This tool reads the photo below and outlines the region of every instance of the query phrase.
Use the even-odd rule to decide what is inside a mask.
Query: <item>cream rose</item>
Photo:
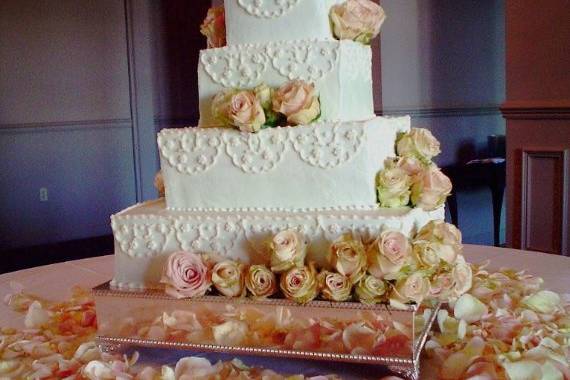
[[[316,275],[316,271],[313,264],[311,262],[309,265],[299,268],[294,267],[285,273],[281,275],[280,282],[280,287],[287,299],[293,300],[298,303],[304,304],[312,300],[317,296],[318,286]]]
[[[295,230],[291,229],[289,230],[283,231],[274,236],[270,245],[271,251],[270,262],[271,270],[276,273],[281,273],[295,267],[302,267],[306,256],[307,242],[304,236]]]
[[[213,7],[208,10],[207,15],[200,27],[200,33],[207,37],[207,48],[217,48],[225,46],[226,44],[225,16],[224,7]]]
[[[405,171],[399,168],[387,168],[380,172],[377,177],[377,188],[378,200],[381,207],[400,207],[408,205],[410,198],[410,178]]]
[[[458,297],[466,293],[471,289],[473,281],[473,276],[472,269],[470,264],[466,263],[462,256],[460,256],[461,258],[457,263],[453,269],[451,274],[453,282],[453,289],[454,295]]]
[[[242,132],[255,132],[259,131],[266,121],[265,114],[260,102],[252,91],[240,91],[232,96],[229,109],[229,118],[234,126],[238,127]]]
[[[193,253],[181,251],[171,254],[167,259],[160,282],[165,284],[165,292],[169,295],[176,298],[189,298],[203,296],[208,290],[211,284],[211,280],[208,268],[200,255]]]
[[[387,288],[385,283],[380,279],[371,275],[367,275],[362,278],[356,286],[355,290],[355,294],[358,300],[363,303],[368,304],[374,304],[382,302],[384,298]]]
[[[432,134],[429,130],[421,128],[412,128],[411,131],[400,136],[397,142],[397,152],[399,156],[408,156],[415,157],[423,161],[429,161],[440,153],[440,143]]]
[[[419,272],[417,272],[410,275],[409,277],[398,280],[394,289],[394,294],[398,300],[404,303],[413,302],[419,305],[429,295],[431,287],[429,279]]]
[[[223,295],[229,297],[245,296],[245,282],[244,270],[245,268],[243,264],[230,260],[225,260],[218,263],[213,267],[211,276],[214,287]]]
[[[337,271],[339,273],[347,277],[352,284],[356,284],[364,275],[366,271],[366,255],[364,246],[360,240],[355,240],[350,237],[346,236],[333,243],[330,248],[329,253],[329,262]]]
[[[431,221],[420,229],[413,242],[414,252],[424,265],[437,265],[438,258],[450,264],[454,264],[460,255],[462,250],[461,238],[461,232],[454,225],[447,223],[441,220]]]
[[[217,120],[222,123],[223,126],[230,127],[232,126],[232,121],[229,116],[230,112],[231,103],[233,96],[238,92],[232,89],[228,89],[218,93],[213,97],[211,105],[211,112],[213,117]]]
[[[275,274],[263,265],[253,265],[248,268],[245,283],[247,288],[254,298],[264,298],[273,295],[277,289],[276,279]]]
[[[381,232],[379,237],[370,245],[367,252],[368,266],[368,272],[377,278],[381,279],[390,274],[394,274],[400,271],[407,262],[410,257],[411,251],[411,245],[407,237],[403,234],[397,231],[388,231]]]
[[[370,41],[378,35],[381,27],[386,18],[384,10],[377,4],[369,0],[349,0],[345,2],[331,7],[330,18],[334,35],[339,39],[348,39],[360,42],[366,44],[370,44]]]
[[[313,84],[310,84],[300,80],[294,80],[284,84],[274,93],[273,102],[273,111],[285,115],[289,124],[294,125],[304,125],[308,124],[317,118],[320,114],[320,103]]]
[[[446,199],[450,194],[452,190],[452,184],[449,178],[438,168],[432,165],[431,165],[417,176],[412,186],[411,195],[412,204],[425,210],[430,211],[435,209],[443,205]]]
[[[351,297],[352,285],[346,276],[339,273],[335,273],[327,271],[323,271],[318,276],[319,287],[322,297],[328,300],[340,302],[348,300]]]

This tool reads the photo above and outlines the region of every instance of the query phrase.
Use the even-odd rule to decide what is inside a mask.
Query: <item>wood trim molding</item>
[[[449,117],[481,116],[494,115],[501,115],[500,106],[498,105],[483,105],[481,106],[449,107],[443,107],[427,108],[423,107],[411,108],[399,108],[395,107],[383,109],[383,114],[387,116],[396,116],[409,115],[416,118],[426,118]]]
[[[561,150],[543,149],[526,149],[522,151],[522,173],[521,206],[521,237],[520,246],[522,250],[546,251],[540,247],[533,246],[529,236],[529,220],[532,216],[529,211],[532,206],[533,199],[530,196],[530,191],[529,187],[532,181],[532,173],[530,169],[530,160],[537,158],[548,158],[560,161],[560,170],[557,174],[560,178],[562,184],[559,207],[561,211],[561,232],[559,250],[547,252],[557,254],[570,255],[570,213],[569,209],[570,201],[570,149]],[[557,205],[552,205],[552,207],[557,207]],[[556,189],[548,189],[553,191]]]
[[[501,112],[506,119],[570,119],[570,99],[561,99],[559,100],[540,100],[534,101],[530,100],[518,101],[506,101],[501,107]]]
[[[109,119],[87,120],[52,122],[22,123],[16,123],[0,124],[0,133],[27,133],[32,132],[36,133],[40,132],[56,132],[74,130],[110,129],[131,128],[132,126],[132,120],[127,118],[125,119]]]

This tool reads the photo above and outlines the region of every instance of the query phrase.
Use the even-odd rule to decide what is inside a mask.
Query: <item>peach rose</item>
[[[301,80],[294,80],[284,84],[274,93],[273,102],[273,111],[283,114],[287,117],[287,122],[293,125],[302,125],[310,123],[320,115],[320,103],[313,84],[307,83]]]
[[[404,170],[397,168],[386,168],[380,172],[377,177],[377,188],[378,200],[381,207],[400,207],[408,205],[410,198],[410,184],[411,180]]]
[[[461,255],[457,263],[453,269],[451,274],[453,281],[453,290],[455,296],[460,296],[466,293],[471,289],[473,282],[473,276],[472,269],[470,264],[466,263]]]
[[[411,245],[405,235],[397,231],[383,231],[380,235],[370,246],[367,253],[368,263],[368,272],[377,278],[382,279],[387,275],[399,272],[406,263],[410,257],[411,251]]]
[[[366,255],[364,246],[360,240],[355,240],[349,237],[343,237],[332,244],[329,251],[329,262],[339,273],[347,277],[352,284],[356,284],[364,275],[366,271]]]
[[[245,295],[245,286],[244,265],[240,263],[230,260],[224,260],[217,263],[212,270],[212,282],[215,288],[223,295],[229,297],[236,297]]]
[[[160,282],[166,285],[165,292],[169,295],[176,298],[189,298],[203,296],[209,290],[211,283],[211,279],[207,267],[202,258],[202,256],[194,253],[181,251],[171,254],[168,258]]]
[[[391,157],[386,159],[383,166],[387,169],[392,169],[397,168],[402,170],[412,179],[423,172],[424,166],[421,161],[414,157],[405,156],[401,157]]]
[[[442,220],[433,220],[422,227],[415,237],[415,240],[425,240],[435,242],[437,242],[448,245],[461,245],[462,239],[462,235],[460,230],[452,224],[446,222]]]
[[[253,92],[249,91],[240,91],[232,96],[229,108],[229,118],[234,126],[238,127],[243,132],[258,132],[265,123],[265,114],[260,102]]]
[[[208,10],[207,15],[200,27],[200,33],[207,37],[207,48],[218,48],[226,45],[225,15],[224,7],[213,7]]]
[[[254,298],[264,298],[273,295],[277,290],[275,274],[263,265],[253,265],[250,266],[246,275],[246,286]]]
[[[415,157],[425,162],[429,161],[440,153],[440,143],[432,134],[429,130],[422,128],[412,128],[411,131],[400,136],[397,141],[397,154],[400,156]]]
[[[413,183],[411,191],[411,200],[413,205],[428,211],[434,210],[444,204],[445,200],[450,194],[452,190],[452,184],[449,178],[438,168],[435,166],[431,165],[418,175],[416,181]]]
[[[289,270],[294,267],[302,267],[306,256],[307,242],[304,236],[300,233],[290,228],[289,230],[283,231],[274,236],[270,245],[271,251],[270,264],[272,272],[279,273]]]
[[[378,35],[381,27],[386,18],[384,11],[379,5],[369,0],[349,0],[341,4],[336,5],[331,8],[330,17],[335,37],[339,39],[347,39],[352,40],[366,44],[370,44],[370,41]]]
[[[287,272],[281,275],[280,282],[280,287],[284,295],[289,299],[302,304],[306,303],[312,300],[317,296],[318,286],[316,275],[316,271],[313,263],[308,264],[310,265],[299,268],[294,267]]]
[[[318,279],[319,286],[322,296],[327,300],[340,302],[348,300],[351,297],[352,285],[346,276],[339,273],[324,271],[319,274]]]
[[[419,305],[430,293],[431,287],[429,279],[419,272],[417,272],[410,275],[409,277],[401,279],[396,283],[394,290],[394,294],[399,301],[404,303],[413,302]]]

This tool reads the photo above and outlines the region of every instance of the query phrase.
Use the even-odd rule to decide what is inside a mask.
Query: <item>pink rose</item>
[[[168,258],[160,282],[166,285],[165,292],[169,295],[176,298],[188,298],[204,296],[210,287],[211,283],[210,273],[207,266],[204,262],[202,256],[194,253],[181,251],[171,254]]]
[[[200,33],[207,37],[207,44],[208,48],[218,48],[226,45],[225,15],[224,7],[211,7],[208,11],[207,15],[200,28]]]
[[[286,83],[275,92],[273,100],[273,110],[286,116],[289,124],[294,125],[308,124],[317,118],[320,114],[320,105],[319,100],[316,94],[314,85],[305,82],[301,80],[295,80]]]
[[[369,248],[367,253],[368,261],[368,272],[380,279],[384,278],[386,275],[398,273],[407,262],[411,253],[411,246],[407,237],[403,234],[397,231],[384,231],[378,238]]]
[[[370,44],[370,41],[378,35],[381,27],[386,18],[384,11],[379,5],[369,0],[349,0],[343,3],[333,6],[330,13],[330,18],[333,28],[334,35],[339,39],[347,39],[352,40],[366,44]]]
[[[228,111],[229,113],[229,118],[232,124],[244,132],[255,132],[259,131],[266,121],[265,114],[260,102],[253,92],[249,91],[240,91],[233,95],[231,98]]]
[[[411,200],[413,205],[428,211],[434,210],[442,205],[450,194],[452,190],[452,185],[450,180],[446,175],[442,173],[440,169],[433,165],[429,165],[421,174],[419,174],[412,186]]]

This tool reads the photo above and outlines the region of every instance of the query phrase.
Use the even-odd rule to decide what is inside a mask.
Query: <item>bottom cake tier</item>
[[[163,198],[133,206],[111,217],[115,243],[115,277],[111,283],[113,287],[124,289],[147,289],[158,288],[163,266],[169,254],[180,250],[213,253],[247,263],[266,263],[268,242],[274,234],[293,227],[304,234],[309,242],[307,258],[322,266],[326,265],[326,254],[330,243],[347,233],[356,235],[366,241],[373,239],[384,229],[398,230],[409,237],[430,221],[444,218],[444,208],[428,212],[421,209],[400,208],[388,209],[312,211],[246,211],[224,212],[189,212],[167,210]]]

